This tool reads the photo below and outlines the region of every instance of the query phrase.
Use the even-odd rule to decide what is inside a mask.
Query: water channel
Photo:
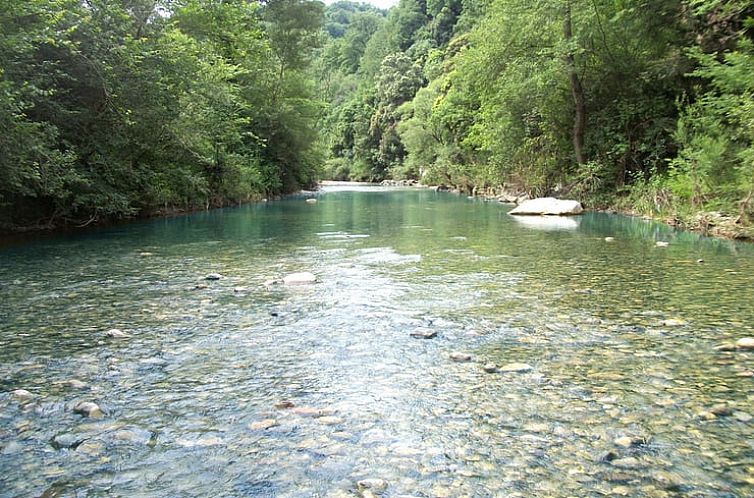
[[[567,219],[513,218],[509,206],[421,189],[328,187],[312,203],[298,198],[137,223],[0,247],[0,497],[353,497],[357,496],[416,497],[744,497],[754,495],[754,352],[717,347],[754,334],[754,245],[705,238],[640,219],[594,213]],[[307,286],[268,282],[300,270],[314,273],[319,282]],[[99,404],[103,416],[89,418],[73,410],[83,400]],[[437,332],[432,339],[411,337],[416,330]],[[110,329],[119,329],[128,337],[109,337]]]

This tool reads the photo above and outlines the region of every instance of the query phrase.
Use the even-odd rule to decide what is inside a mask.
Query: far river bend
[[[0,248],[0,497],[515,497],[754,497],[754,352],[717,347],[754,334],[754,246],[705,238],[642,220],[596,213],[568,219],[513,219],[507,206],[427,190],[329,187],[310,204],[301,197],[162,220],[153,220]],[[319,281],[312,285],[265,285],[266,281],[301,271],[313,272]],[[96,419],[73,411],[83,400],[98,404],[104,414]],[[411,337],[415,331],[437,332],[431,340]],[[223,275],[220,280],[204,280],[211,272]],[[107,336],[116,328],[128,337]]]

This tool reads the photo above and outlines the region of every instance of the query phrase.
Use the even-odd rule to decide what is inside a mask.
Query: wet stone
[[[309,272],[300,272],[287,275],[283,278],[283,283],[286,285],[291,285],[312,284],[317,282],[317,277],[313,274]]]
[[[376,478],[367,478],[369,479],[364,479],[357,482],[357,488],[360,492],[369,491],[376,494],[381,494],[386,491],[388,486],[388,482],[382,479]]]
[[[10,393],[12,397],[18,401],[22,401],[23,402],[31,400],[33,397],[32,393],[27,390],[23,389],[16,389]]]
[[[126,338],[130,337],[128,334],[119,329],[115,328],[111,329],[110,329],[105,332],[105,336],[111,338]]]
[[[452,352],[449,357],[452,361],[457,362],[470,362],[472,358],[471,354],[459,352]]]
[[[312,407],[295,407],[291,409],[292,413],[303,417],[316,418],[324,416],[328,414],[328,411]]]
[[[103,416],[103,413],[100,408],[96,403],[92,402],[79,402],[74,408],[74,412],[87,417],[96,418]]]
[[[745,337],[736,341],[736,347],[739,349],[750,350],[754,350],[754,338],[749,337]]]
[[[269,429],[278,425],[278,422],[274,419],[267,419],[255,422],[254,422],[249,425],[250,430],[260,431]]]
[[[277,409],[287,409],[295,407],[295,403],[293,401],[289,400],[282,400],[275,403],[274,406]]]
[[[642,467],[642,463],[636,458],[632,457],[626,457],[622,458],[613,459],[610,463],[614,466],[619,468],[628,469],[634,469]]]
[[[423,328],[418,328],[411,332],[410,335],[411,337],[421,339],[431,339],[437,337],[437,332],[429,329]]]
[[[510,363],[500,367],[499,370],[500,372],[509,373],[523,373],[531,371],[533,368],[531,365],[523,363],[519,363]]]
[[[487,373],[496,373],[498,370],[497,366],[493,363],[488,363],[483,366],[483,370]]]
[[[752,421],[754,418],[751,414],[744,412],[740,411],[736,411],[732,413],[732,415],[735,419],[741,422],[747,423]]]
[[[223,277],[224,276],[218,273],[210,273],[205,276],[205,280],[212,281],[221,280]]]

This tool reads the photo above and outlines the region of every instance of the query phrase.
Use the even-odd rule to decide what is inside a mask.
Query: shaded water
[[[567,220],[514,219],[506,214],[508,207],[425,190],[329,189],[312,205],[301,198],[134,224],[0,250],[0,496],[212,496],[341,497],[377,494],[382,482],[366,490],[356,484],[363,479],[384,479],[386,496],[649,496],[754,496],[754,352],[715,350],[718,345],[754,334],[754,247],[704,238],[640,220],[594,213]],[[264,285],[265,281],[298,271],[315,272],[320,283],[300,286]],[[72,410],[79,401],[95,401],[106,415],[87,419]],[[530,371],[485,373],[484,364],[526,363]],[[409,334],[420,328],[437,331],[435,339],[413,339]],[[452,351],[472,354],[471,362],[452,362]],[[129,338],[109,338],[106,330],[122,329]],[[14,389],[28,389],[31,400],[9,394]],[[203,280],[212,271],[225,276],[219,281]],[[275,408],[283,399],[292,401],[295,408]]]

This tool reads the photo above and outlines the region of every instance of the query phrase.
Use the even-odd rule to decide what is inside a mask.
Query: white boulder
[[[309,272],[300,272],[287,275],[283,279],[283,283],[287,285],[308,284],[317,283],[317,277],[313,274]]]
[[[510,211],[509,214],[516,215],[575,215],[580,214],[584,211],[581,203],[575,200],[563,200],[550,197],[538,198],[524,201],[515,208]]]

